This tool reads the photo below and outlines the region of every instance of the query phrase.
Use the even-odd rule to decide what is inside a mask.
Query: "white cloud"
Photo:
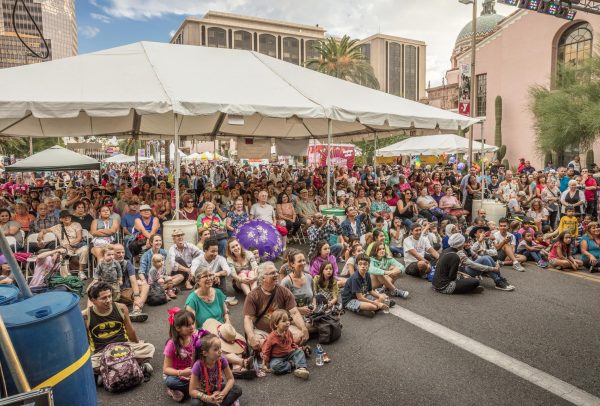
[[[96,37],[100,30],[99,28],[91,26],[80,26],[78,32],[83,36],[87,38],[92,38]]]
[[[378,32],[425,41],[427,45],[427,79],[434,85],[441,83],[441,79],[450,65],[450,57],[457,34],[471,20],[471,6],[460,4],[458,0],[369,0],[352,0],[340,1],[305,0],[300,3],[296,0],[280,0],[276,2],[269,0],[211,0],[207,1],[189,0],[172,0],[168,2],[161,0],[108,0],[102,8],[105,13],[114,17],[140,20],[171,15],[202,15],[210,10],[215,10],[313,25],[318,24],[328,30],[331,35],[349,35],[356,38],[362,38]],[[496,4],[497,13],[506,15],[518,9],[513,7]]]
[[[171,30],[169,33],[169,38],[173,38],[174,34],[175,36],[176,30]]]
[[[111,21],[110,17],[106,16],[108,15],[95,13],[91,12],[90,15],[91,18],[101,22],[104,23],[110,23]]]

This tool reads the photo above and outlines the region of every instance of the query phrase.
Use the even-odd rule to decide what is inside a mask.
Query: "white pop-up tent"
[[[45,137],[120,135],[157,138],[169,136],[174,138],[177,146],[181,136],[205,137],[211,141],[217,136],[232,137],[321,138],[348,135],[357,135],[412,128],[457,130],[472,125],[476,120],[344,81],[255,52],[161,43],[143,42],[55,61],[0,70],[0,136]],[[179,157],[175,156],[175,185],[179,176]]]
[[[5,167],[6,172],[52,171],[84,170],[100,170],[100,162],[90,157],[70,150],[57,145],[19,161],[12,165]]]
[[[113,156],[112,156],[103,160],[103,162],[108,163],[132,163],[136,161],[136,157],[134,156],[130,156],[122,154],[118,154]],[[151,158],[143,157],[138,157],[138,162],[148,161]]]
[[[416,137],[411,137],[389,146],[376,150],[375,156],[379,157],[394,157],[410,155],[432,155],[455,154],[468,153],[469,147],[469,139],[455,134],[442,134]],[[494,152],[498,150],[498,147],[490,145],[484,144],[482,149],[482,143],[473,140],[473,152]]]

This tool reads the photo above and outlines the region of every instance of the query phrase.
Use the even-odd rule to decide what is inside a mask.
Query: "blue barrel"
[[[17,286],[11,285],[0,285],[0,306],[11,304],[17,302],[19,299],[20,291]]]
[[[79,299],[75,294],[64,292],[46,292],[22,301],[0,307],[0,312],[30,385],[32,388],[49,386],[53,387],[54,404],[58,406],[76,405],[81,406],[97,404],[95,383],[91,363],[87,333],[79,306]],[[13,381],[4,367],[9,395],[18,393]],[[6,361],[0,353],[0,361],[6,366]]]

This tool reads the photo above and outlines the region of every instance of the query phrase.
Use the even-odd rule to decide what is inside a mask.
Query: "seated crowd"
[[[35,265],[29,284],[35,292],[66,286],[73,287],[87,279],[88,306],[83,315],[90,333],[99,325],[112,327],[110,334],[90,335],[94,369],[100,382],[99,364],[102,351],[111,343],[128,342],[147,379],[152,372],[154,345],[138,340],[132,323],[148,320],[143,306],[168,303],[184,290],[188,291],[184,309],[169,309],[170,337],[164,349],[163,373],[168,395],[179,402],[191,397],[198,404],[235,404],[242,392],[235,379],[293,372],[300,379],[309,379],[307,342],[317,329],[310,317],[321,303],[368,317],[394,306],[397,299],[406,299],[410,293],[400,287],[402,278],[428,279],[437,293],[454,294],[481,291],[486,276],[497,290],[510,291],[515,289],[506,278],[508,266],[523,273],[525,262],[572,272],[582,268],[595,273],[600,267],[600,226],[597,222],[597,166],[582,169],[577,158],[566,167],[536,171],[524,159],[515,174],[495,161],[486,170],[485,180],[475,165],[464,174],[450,163],[420,169],[398,166],[340,168],[331,174],[335,192],[329,197],[346,213],[343,221],[322,214],[319,207],[326,203],[326,169],[295,169],[275,165],[263,167],[183,164],[180,178],[181,206],[175,208],[172,175],[166,167],[148,165],[141,174],[132,166],[114,165],[103,170],[98,180],[89,172],[64,173],[52,178],[3,174],[0,202],[0,227],[21,259],[33,256],[23,266]],[[244,247],[233,233],[251,218],[271,222],[287,244],[279,267],[259,256],[260,247]],[[162,224],[176,215],[196,222],[197,245],[179,228],[164,236]],[[475,204],[483,198],[490,198],[506,204],[506,214],[496,221],[488,219],[486,211]],[[237,304],[234,290],[245,297],[242,309],[244,336],[236,332],[230,320],[230,307]],[[15,283],[2,256],[0,284]],[[162,246],[165,238],[173,238],[168,251]],[[60,284],[54,284],[56,274],[62,278]]]

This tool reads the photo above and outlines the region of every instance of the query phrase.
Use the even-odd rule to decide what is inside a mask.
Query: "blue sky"
[[[347,34],[354,38],[364,38],[377,32],[425,41],[427,45],[427,80],[435,85],[439,83],[450,65],[449,61],[457,34],[471,19],[471,6],[462,4],[456,0],[245,0],[76,0],[79,34],[79,53],[86,53],[140,41],[169,42],[170,34],[177,29],[186,17],[191,15],[202,16],[209,10],[213,10],[314,25],[318,24],[326,29],[329,34],[341,36]],[[495,5],[499,14],[507,15],[517,8],[503,5]]]

